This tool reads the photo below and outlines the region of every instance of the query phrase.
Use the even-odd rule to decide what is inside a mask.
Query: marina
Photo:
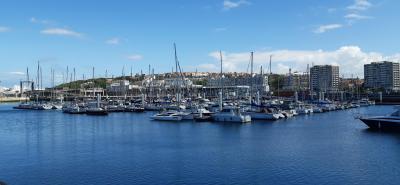
[[[35,1],[23,0],[13,1],[1,1],[0,22],[0,131],[0,185],[400,185],[400,58],[398,30],[400,1],[390,0],[285,1],[239,0],[101,1],[85,1],[51,0]]]
[[[395,146],[399,138],[398,133],[374,131],[354,117],[359,114],[372,115],[385,115],[395,111],[394,106],[370,106],[351,109],[299,115],[286,119],[280,119],[275,121],[253,120],[250,124],[226,123],[209,121],[201,122],[186,120],[176,122],[154,121],[149,118],[157,113],[149,110],[143,113],[117,112],[101,117],[94,116],[65,114],[58,110],[37,111],[33,110],[16,110],[11,108],[17,104],[2,104],[0,108],[0,115],[3,119],[0,125],[0,156],[0,172],[2,179],[10,184],[35,184],[50,185],[62,183],[75,184],[87,182],[109,184],[164,184],[167,180],[169,184],[240,184],[250,182],[254,184],[332,184],[397,184],[400,180],[398,174],[400,164],[398,158],[399,149]],[[173,169],[169,166],[180,166]]]

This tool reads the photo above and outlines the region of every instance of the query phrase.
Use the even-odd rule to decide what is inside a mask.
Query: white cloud
[[[356,11],[363,11],[369,9],[371,6],[372,8],[372,3],[371,3],[367,0],[354,0],[354,3],[346,8],[349,10]]]
[[[366,19],[370,19],[373,17],[361,15],[356,13],[350,13],[344,16],[347,20],[359,20]]]
[[[25,75],[25,73],[24,72],[20,72],[16,71],[17,72],[8,72],[12,75]]]
[[[143,59],[143,56],[138,54],[133,54],[131,55],[130,55],[126,58],[129,60],[134,61],[138,61]]]
[[[337,29],[343,27],[343,25],[339,24],[329,24],[327,25],[322,25],[318,27],[318,28],[313,31],[315,33],[326,33],[324,32],[332,30]]]
[[[115,37],[113,38],[112,38],[106,41],[107,44],[114,45],[118,45],[120,43],[120,39],[116,37]]]
[[[307,64],[321,65],[326,64],[336,65],[340,66],[340,74],[349,77],[352,73],[356,76],[362,77],[363,73],[363,65],[375,61],[387,60],[392,61],[399,62],[400,58],[400,53],[389,56],[385,56],[376,52],[363,52],[359,46],[344,46],[332,51],[316,50],[289,50],[257,51],[254,54],[254,65],[257,70],[260,65],[263,65],[266,71],[269,63],[269,56],[272,55],[272,72],[277,73],[288,73],[288,69],[292,67],[292,71],[296,71],[305,72],[306,70]],[[246,52],[233,53],[223,52],[223,71],[228,72],[246,72],[248,68],[250,57],[250,53]],[[220,70],[219,56],[219,52],[212,52],[208,55],[213,58],[214,62],[200,64],[195,67],[203,71],[212,71],[216,72]]]
[[[361,12],[363,12],[367,10],[373,6],[374,5],[367,0],[354,0],[354,3],[351,5],[347,7],[348,13],[344,17],[346,20],[350,25],[355,22],[360,20],[369,19],[373,18],[374,17],[362,15]]]
[[[46,20],[38,19],[34,17],[32,17],[28,20],[32,23],[43,24],[48,25],[46,24],[51,24],[52,22],[53,21]]]
[[[41,31],[42,34],[51,35],[69,36],[76,37],[81,37],[84,35],[81,33],[75,32],[75,31],[63,28],[49,28],[51,29],[46,29]]]
[[[0,26],[0,33],[3,32],[7,32],[11,30],[9,27]]]
[[[239,6],[243,5],[249,4],[249,1],[245,0],[231,1],[233,0],[224,0],[223,3],[223,9],[225,10],[229,10],[231,9],[241,7]]]

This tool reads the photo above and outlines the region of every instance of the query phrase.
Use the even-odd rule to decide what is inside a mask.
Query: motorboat
[[[151,117],[151,119],[159,121],[180,121],[182,120],[182,116],[176,113],[177,112],[172,112],[168,111],[170,112],[164,112],[156,114]]]
[[[243,113],[249,115],[250,115],[253,120],[277,120],[281,118],[280,114],[272,112],[267,109],[260,109],[258,110],[250,110]]]
[[[91,108],[87,108],[85,113],[88,115],[108,115],[108,111],[106,109],[99,107],[89,107]]]
[[[64,113],[73,114],[85,114],[86,112],[86,108],[84,107],[82,107],[77,104],[71,104],[73,105],[69,105],[62,108],[62,109]]]
[[[249,115],[242,115],[238,107],[224,107],[221,111],[217,112],[213,115],[213,120],[219,122],[235,122],[242,123],[251,122],[251,116]]]
[[[133,104],[128,106],[125,108],[126,113],[127,112],[144,112],[145,110],[145,108],[138,105],[135,105]]]
[[[43,103],[35,103],[37,104],[33,104],[32,109],[35,110],[50,110],[52,109],[52,105]]]
[[[14,109],[18,109],[27,110],[33,109],[33,105],[29,103],[22,103],[18,105],[13,107]]]
[[[358,117],[362,122],[366,124],[369,128],[373,129],[382,130],[400,130],[400,107],[395,107],[398,109],[395,112],[387,116],[369,116],[371,117],[365,116],[366,117],[362,116]]]
[[[97,103],[95,105],[97,106],[89,106],[86,110],[86,114],[89,115],[96,115],[103,116],[108,115],[108,113],[107,109],[106,109],[102,107],[101,106],[101,97],[99,94],[97,97]]]

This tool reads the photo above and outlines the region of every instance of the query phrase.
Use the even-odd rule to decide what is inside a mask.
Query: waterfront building
[[[113,93],[123,93],[131,89],[130,82],[127,80],[118,80],[111,83],[112,84],[107,85],[107,91]]]
[[[282,89],[284,90],[293,91],[297,91],[308,90],[309,88],[309,76],[307,73],[303,73],[295,72],[292,73],[291,69],[290,69],[288,74],[284,76],[283,86]]]
[[[400,90],[400,80],[399,67],[399,63],[396,63],[387,61],[383,61],[381,62],[373,62],[370,64],[365,64],[364,67],[364,73],[365,85],[363,85],[367,88],[373,88],[375,89],[382,88],[386,90],[392,90],[396,91]]]
[[[253,74],[253,77],[249,74],[245,73],[233,73],[231,74],[224,74],[224,76],[221,80],[220,77],[212,77],[207,80],[207,86],[210,87],[219,87],[223,85],[225,87],[243,86],[247,86],[252,87],[251,91],[255,93],[258,92],[261,94],[265,94],[269,92],[268,75],[262,74]]]
[[[338,91],[339,85],[339,66],[327,65],[317,65],[310,68],[310,80],[311,90],[317,92],[333,92]]]

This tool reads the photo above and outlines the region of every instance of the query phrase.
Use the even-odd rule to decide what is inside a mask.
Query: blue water
[[[67,115],[55,111],[41,112],[12,110],[10,105],[0,105],[0,181],[4,181],[11,185],[106,184],[260,184],[400,184],[400,134],[368,131],[365,125],[352,117],[357,112],[363,113],[384,114],[392,112],[392,106],[379,106],[318,114],[273,122],[260,121],[249,124],[226,124],[185,122],[173,123],[150,121],[148,117],[151,113],[138,114],[132,113],[115,113],[105,117],[92,117],[84,115]]]

